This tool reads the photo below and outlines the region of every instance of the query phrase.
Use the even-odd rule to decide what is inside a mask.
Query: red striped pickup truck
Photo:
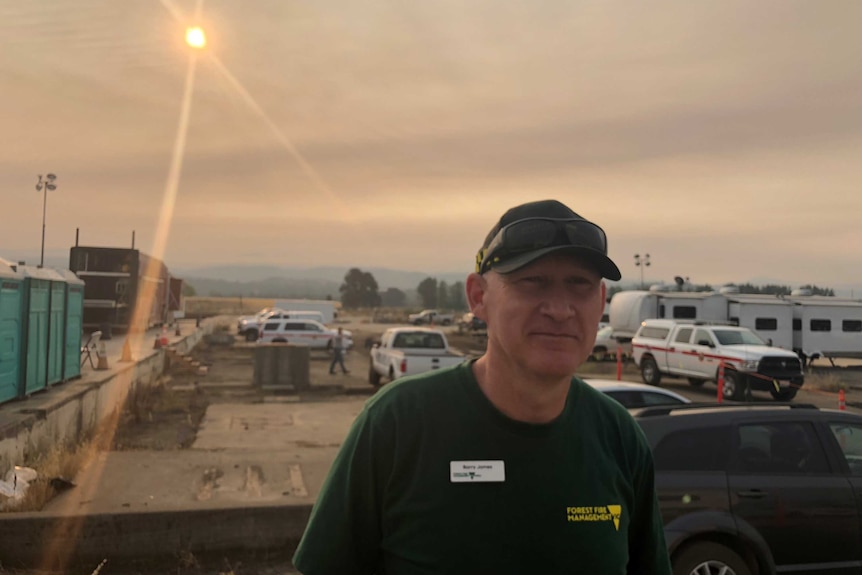
[[[790,401],[804,382],[803,366],[799,357],[791,351],[771,346],[748,328],[735,326],[657,319],[650,319],[643,322],[632,341],[633,358],[640,370],[645,384],[659,385],[663,375],[687,378],[693,387],[702,385],[707,381],[718,382],[720,372],[723,372],[722,396],[727,399],[740,400],[750,398],[750,391],[768,391],[777,401]]]

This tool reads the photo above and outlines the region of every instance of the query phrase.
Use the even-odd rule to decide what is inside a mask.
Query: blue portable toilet
[[[51,276],[50,284],[49,318],[48,335],[48,359],[46,371],[46,385],[52,385],[63,381],[63,363],[65,355],[66,317],[66,282],[63,276],[55,269],[47,269]]]
[[[24,278],[12,263],[0,258],[0,403],[17,398],[24,373],[22,346],[23,336],[23,320],[25,299],[24,288]]]
[[[54,357],[49,353],[50,339],[52,291],[52,282],[58,277],[56,272],[42,268],[19,265],[18,270],[24,277],[25,311],[24,326],[25,374],[20,394],[21,398],[48,386],[49,364]]]
[[[83,328],[84,282],[80,279],[70,270],[55,270],[63,277],[65,284],[65,330],[63,360],[63,381],[68,380],[81,375],[81,351]]]

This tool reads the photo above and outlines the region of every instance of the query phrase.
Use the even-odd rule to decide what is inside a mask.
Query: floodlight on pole
[[[635,265],[640,268],[640,281],[641,289],[644,289],[644,268],[650,266],[650,256],[647,252],[642,258],[640,254],[634,254]]]
[[[41,254],[39,267],[44,267],[44,254],[45,242],[46,220],[47,193],[50,189],[52,191],[56,189],[55,181],[57,176],[52,173],[50,173],[45,176],[38,175],[38,181],[36,185],[36,190],[43,192],[43,206],[42,229]]]

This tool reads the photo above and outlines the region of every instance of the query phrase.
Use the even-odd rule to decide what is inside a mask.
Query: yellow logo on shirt
[[[618,531],[621,517],[622,509],[622,505],[608,505],[604,506],[579,506],[566,508],[568,522],[599,522],[612,521],[616,530]]]

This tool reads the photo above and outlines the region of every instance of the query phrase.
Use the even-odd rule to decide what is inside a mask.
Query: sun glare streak
[[[190,52],[179,121],[157,226],[146,276],[159,277],[159,262],[163,261],[172,220],[183,163],[190,117],[197,57],[195,53]],[[89,468],[84,485],[79,483],[80,488],[88,494],[96,492],[100,486],[106,460],[98,456],[99,452],[108,450],[113,441],[125,403],[134,384],[130,371],[116,387],[114,397],[106,399],[117,408],[106,418],[89,449],[86,458]],[[65,570],[75,549],[75,542],[79,536],[87,509],[73,509],[68,506],[73,504],[71,498],[67,504],[60,503],[59,515],[64,518],[54,525],[54,534],[49,539],[49,548],[44,555],[43,568]],[[157,288],[165,288],[153,282],[145,282],[135,305],[135,310],[127,336],[129,345],[135,357],[143,357],[145,353],[145,327],[148,322],[148,312]]]
[[[179,9],[169,0],[160,0],[161,4],[170,12],[174,20],[179,21],[184,21],[185,19],[183,15]]]
[[[318,190],[324,193],[328,198],[340,210],[344,220],[351,220],[355,219],[344,202],[335,193],[307,160],[303,156],[295,145],[271,119],[252,96],[230,72],[217,57],[213,56],[212,60],[217,68],[240,95],[245,102],[264,122],[271,131],[278,141],[299,165],[305,174]]]

